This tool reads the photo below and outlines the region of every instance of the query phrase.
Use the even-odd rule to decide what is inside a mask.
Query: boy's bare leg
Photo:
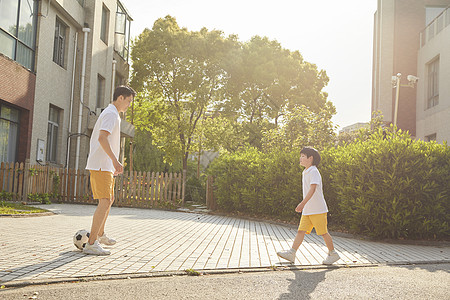
[[[298,249],[302,243],[304,239],[304,237],[306,233],[306,231],[298,231],[293,243],[292,248],[296,250],[298,250]]]
[[[106,199],[101,199],[97,200],[99,201],[96,211],[94,212],[90,235],[88,243],[92,245],[97,239],[99,232],[102,226],[104,229],[104,225],[111,205],[111,203],[110,199],[104,198]]]
[[[329,251],[330,253],[333,249],[334,251],[334,246],[331,235],[328,233],[324,234],[322,236],[324,240]]]

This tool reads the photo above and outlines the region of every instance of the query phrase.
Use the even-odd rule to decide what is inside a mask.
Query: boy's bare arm
[[[316,188],[317,188],[317,184],[311,184],[310,189],[306,196],[300,204],[296,207],[295,211],[297,212],[301,212],[306,204],[312,197],[315,192]]]
[[[98,140],[103,149],[112,161],[115,169],[114,175],[117,175],[123,173],[123,167],[117,159],[111,149],[108,139],[107,139],[110,134],[110,133],[104,130],[100,130]]]

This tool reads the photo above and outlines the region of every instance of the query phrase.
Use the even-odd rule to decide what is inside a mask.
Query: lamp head
[[[416,82],[420,79],[419,78],[413,75],[408,75],[407,78],[408,81],[413,84],[418,83]]]

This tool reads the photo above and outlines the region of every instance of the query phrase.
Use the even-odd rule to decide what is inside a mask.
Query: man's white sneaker
[[[290,250],[277,252],[277,255],[282,258],[291,262],[292,263],[294,263],[295,262],[296,252],[295,250],[291,249]]]
[[[88,241],[83,248],[83,253],[87,254],[96,255],[110,255],[110,251],[103,249],[99,244],[97,240],[91,245]]]
[[[328,255],[326,259],[323,262],[323,264],[327,265],[331,265],[332,264],[340,259],[340,257],[336,251],[334,250],[332,250]]]
[[[116,244],[116,240],[113,239],[106,236],[105,232],[103,235],[98,237],[98,241],[103,244],[106,245],[111,246],[115,244]]]

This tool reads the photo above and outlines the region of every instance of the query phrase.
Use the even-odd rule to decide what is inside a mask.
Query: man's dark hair
[[[320,154],[319,153],[315,148],[309,147],[305,147],[301,150],[300,154],[305,154],[307,157],[308,158],[312,156],[313,156],[313,160],[312,165],[317,166],[320,164],[321,158]]]
[[[130,97],[128,96],[133,95],[134,98],[136,94],[136,93],[131,87],[122,85],[117,87],[116,88],[113,95],[113,101],[115,101],[117,100],[119,96]]]

